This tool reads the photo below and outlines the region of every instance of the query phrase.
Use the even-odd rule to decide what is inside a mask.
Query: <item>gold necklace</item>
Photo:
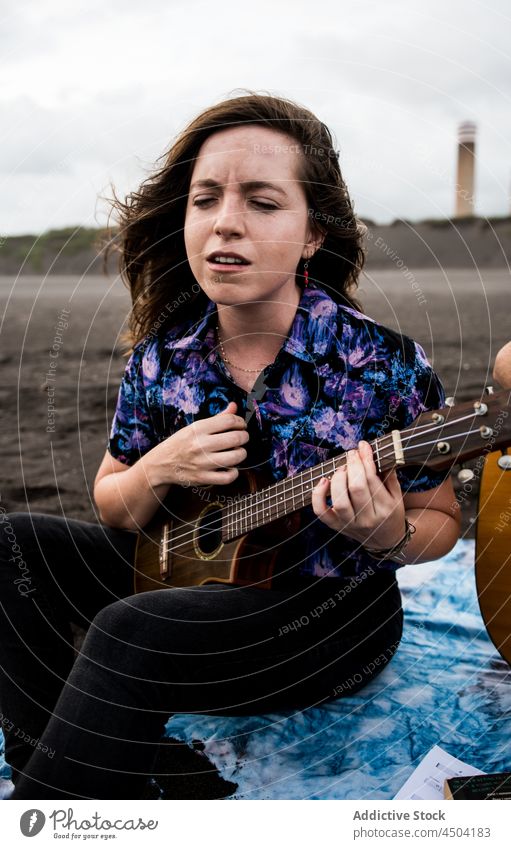
[[[219,325],[216,326],[217,336],[218,340],[221,351],[222,358],[224,362],[236,368],[245,372],[254,373],[259,373],[261,370],[261,368],[252,369],[248,369],[235,365],[232,361],[228,359],[225,353],[224,347],[220,337]],[[265,364],[261,364],[264,368],[272,363],[267,363]]]

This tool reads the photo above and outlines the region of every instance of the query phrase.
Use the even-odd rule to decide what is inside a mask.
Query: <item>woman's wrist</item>
[[[151,489],[156,489],[160,483],[157,478],[157,464],[155,464],[151,455],[154,449],[151,449],[148,453],[142,456],[139,461],[139,472],[143,473],[146,481]]]
[[[367,553],[373,558],[377,560],[403,560],[403,553],[411,538],[416,529],[415,525],[409,521],[405,515],[405,532],[401,538],[394,546],[384,549],[380,548],[380,549],[364,546]]]
[[[157,492],[161,487],[167,487],[175,482],[175,479],[169,480],[167,475],[167,480],[162,480],[162,464],[159,458],[159,453],[160,444],[154,447],[141,457],[137,465],[141,466],[139,471],[143,471],[145,478],[151,489]],[[176,464],[166,462],[166,468],[173,468]]]

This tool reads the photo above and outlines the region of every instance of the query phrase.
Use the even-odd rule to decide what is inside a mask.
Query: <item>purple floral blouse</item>
[[[283,479],[352,448],[362,439],[369,441],[389,431],[408,427],[421,412],[445,406],[444,387],[429,363],[422,347],[410,337],[393,331],[353,308],[337,304],[318,284],[304,288],[291,329],[274,362],[263,371],[249,394],[234,382],[218,352],[215,338],[216,304],[211,300],[199,321],[188,320],[157,335],[148,334],[134,348],[125,368],[107,448],[112,456],[128,466],[179,429],[224,410],[229,401],[237,401],[238,414],[246,418],[250,439],[245,446],[249,455],[239,468],[263,471],[269,482]],[[325,526],[309,506],[304,508],[303,528],[298,534],[296,573],[302,576],[348,577],[363,574],[369,568],[398,569],[398,562],[371,559],[358,542]],[[409,466],[396,471],[403,492],[423,492],[441,484],[449,472],[435,472],[425,467]]]

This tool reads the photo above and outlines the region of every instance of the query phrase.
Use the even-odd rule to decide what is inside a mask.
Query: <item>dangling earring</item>
[[[304,264],[304,275],[305,281],[304,286],[307,287],[308,285],[309,279],[308,268],[308,264],[309,260],[307,259]]]

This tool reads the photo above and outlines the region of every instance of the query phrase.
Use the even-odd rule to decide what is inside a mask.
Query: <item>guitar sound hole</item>
[[[215,507],[208,511],[201,519],[198,531],[198,544],[201,551],[206,555],[211,553],[219,547],[222,541],[221,534],[221,507]]]

